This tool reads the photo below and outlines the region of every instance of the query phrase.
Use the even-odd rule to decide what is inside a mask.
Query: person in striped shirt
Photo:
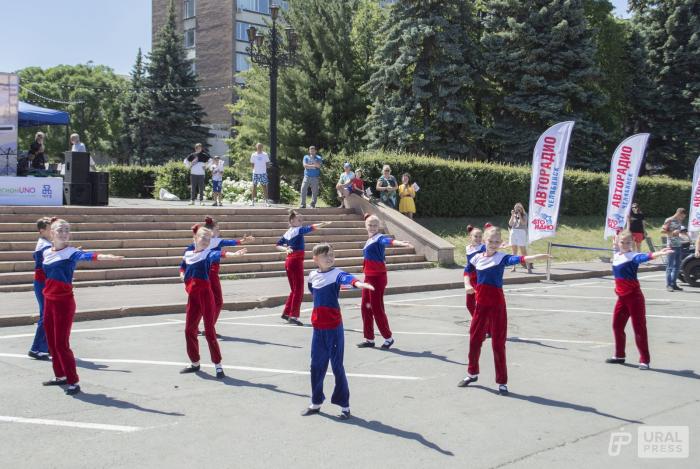
[[[281,318],[299,326],[303,326],[303,324],[299,319],[304,287],[304,267],[305,245],[304,235],[328,225],[332,222],[324,222],[308,225],[303,225],[303,216],[294,210],[290,210],[288,219],[289,228],[277,242],[277,249],[287,254],[285,261],[285,268],[290,288],[290,293],[286,301]]]
[[[634,239],[632,233],[628,230],[620,232],[617,236],[618,251],[613,255],[612,266],[615,284],[615,292],[618,297],[613,314],[612,325],[615,342],[615,356],[606,359],[606,363],[615,364],[623,364],[626,360],[625,350],[626,336],[624,331],[628,320],[631,318],[636,344],[640,355],[639,360],[639,369],[644,370],[649,369],[650,359],[647,336],[646,322],[645,299],[640,287],[637,275],[639,265],[652,260],[661,255],[668,255],[673,252],[673,248],[666,248],[656,252],[646,253],[633,252]]]
[[[221,257],[232,257],[243,255],[248,251],[244,248],[233,253],[210,248],[213,231],[199,224],[192,226],[194,249],[185,252],[180,267],[180,276],[185,285],[185,289],[188,295],[188,301],[186,307],[185,335],[188,355],[192,364],[180,371],[184,374],[200,371],[200,358],[197,334],[200,321],[204,319],[205,335],[210,351],[211,359],[215,366],[217,379],[223,379],[225,375],[221,363],[221,355],[216,335],[215,320],[217,309],[212,291],[210,279],[210,272],[213,263],[219,262]]]
[[[309,274],[308,286],[313,298],[313,308],[311,318],[313,329],[311,349],[311,364],[310,368],[312,396],[310,405],[302,411],[302,416],[318,414],[325,399],[323,391],[323,382],[330,362],[335,379],[335,386],[331,398],[331,402],[341,407],[340,420],[350,419],[349,389],[343,363],[344,349],[344,331],[339,303],[339,295],[341,287],[353,287],[373,291],[373,286],[359,280],[350,274],[334,267],[335,257],[331,246],[324,243],[313,247],[313,261],[319,268]]]
[[[467,377],[458,383],[458,387],[465,387],[478,380],[480,351],[488,328],[490,330],[496,373],[496,380],[499,394],[504,395],[508,393],[507,382],[506,353],[505,349],[507,328],[507,315],[505,297],[503,291],[503,275],[506,267],[549,257],[551,257],[547,254],[530,255],[526,256],[508,255],[498,251],[502,244],[501,229],[495,226],[491,226],[484,231],[484,237],[486,248],[485,252],[476,254],[470,261],[476,271],[477,277],[476,284],[466,288],[468,293],[476,292],[476,307],[470,326],[469,360]]]
[[[33,254],[33,258],[35,262],[34,279],[33,283],[35,295],[39,306],[39,317],[33,342],[28,354],[32,358],[40,360],[49,360],[49,351],[44,328],[44,299],[43,290],[45,286],[46,276],[43,267],[43,255],[44,251],[51,248],[50,231],[51,219],[47,217],[41,217],[37,222],[37,229],[39,233],[39,237]]]
[[[44,326],[51,356],[53,369],[55,377],[43,383],[44,386],[68,385],[64,392],[70,396],[80,392],[79,380],[74,355],[70,347],[70,334],[76,309],[76,305],[73,293],[73,274],[79,262],[123,259],[123,256],[118,256],[93,252],[87,252],[69,245],[70,237],[70,226],[67,221],[56,218],[51,218],[51,233],[52,247],[43,251],[42,265],[46,276],[46,283],[43,290],[44,300]]]
[[[374,286],[374,290],[363,290],[361,301],[361,311],[363,323],[363,332],[365,340],[356,346],[360,348],[371,348],[375,347],[374,336],[374,323],[376,323],[380,333],[385,340],[381,348],[388,349],[394,344],[395,340],[393,339],[384,307],[384,293],[387,283],[387,272],[385,258],[385,250],[387,246],[406,247],[413,248],[410,243],[393,239],[379,232],[380,228],[380,219],[375,215],[365,214],[365,225],[368,235],[363,251],[364,259],[363,263],[364,281]]]

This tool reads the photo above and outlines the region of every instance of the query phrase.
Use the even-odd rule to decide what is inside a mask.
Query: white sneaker
[[[204,200],[200,200],[200,206],[204,206],[205,205]]]
[[[189,205],[193,206],[194,204],[195,206],[195,201],[190,201]]]
[[[254,206],[254,201],[250,201],[248,204],[248,206]]]
[[[266,207],[271,207],[271,203],[270,205],[269,201],[265,203]]]
[[[647,363],[639,363],[639,369],[642,370],[649,370],[650,368],[649,364]]]

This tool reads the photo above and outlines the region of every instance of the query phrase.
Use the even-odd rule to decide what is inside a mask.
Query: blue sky
[[[38,66],[45,68],[61,64],[77,64],[91,61],[112,67],[117,73],[128,74],[132,66],[139,46],[147,53],[151,47],[151,0],[1,0],[3,40],[11,45],[3,47],[0,56],[0,71],[13,71],[29,66]],[[627,0],[613,0],[618,16],[626,16]]]

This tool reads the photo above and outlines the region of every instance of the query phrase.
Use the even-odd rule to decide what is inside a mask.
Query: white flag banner
[[[700,231],[700,157],[698,157],[695,164],[691,195],[691,201],[688,225],[688,231],[691,232]]]
[[[625,227],[635,192],[638,175],[644,156],[649,134],[645,133],[631,136],[624,140],[617,148],[614,153],[611,165],[609,184],[609,194],[604,235],[604,239],[616,234],[616,231]]]
[[[571,134],[574,125],[574,121],[567,121],[552,126],[540,136],[533,153],[531,184],[529,206],[528,242],[532,242],[542,238],[554,236],[556,232],[566,161]]]

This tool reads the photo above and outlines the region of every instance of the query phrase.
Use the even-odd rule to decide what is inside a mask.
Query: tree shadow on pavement
[[[229,336],[222,336],[218,339],[221,341],[230,342],[236,342],[249,344],[260,345],[269,345],[281,347],[296,348],[303,348],[300,346],[293,345],[271,342],[264,341],[239,337]]]
[[[177,412],[169,412],[152,409],[139,406],[139,405],[102,394],[92,394],[81,392],[71,397],[77,400],[87,403],[107,407],[112,407],[122,409],[133,409],[142,412],[173,416],[184,416],[184,414]]]
[[[415,441],[430,449],[434,450],[444,455],[455,456],[451,451],[443,449],[435,443],[428,440],[422,435],[416,432],[412,432],[404,430],[388,425],[376,420],[369,421],[357,416],[353,414],[349,420],[343,421],[338,420],[337,418],[327,414],[321,413],[319,415],[325,418],[340,422],[347,425],[351,425],[381,433]]]
[[[540,396],[532,395],[524,395],[512,392],[509,392],[507,396],[503,396],[504,400],[509,398],[532,402],[530,403],[546,406],[555,407],[573,410],[580,412],[589,413],[630,423],[642,424],[645,422],[625,418],[602,412],[593,407],[581,405],[564,401],[555,400]],[[478,388],[498,395],[498,391],[482,385],[470,385],[469,388]]]
[[[286,391],[278,388],[278,386],[270,384],[255,383],[248,381],[226,376],[222,379],[219,379],[212,375],[200,371],[195,373],[201,379],[219,382],[225,385],[239,387],[248,387],[267,390],[278,393],[299,397],[310,398],[310,396],[306,394],[302,394]]]

